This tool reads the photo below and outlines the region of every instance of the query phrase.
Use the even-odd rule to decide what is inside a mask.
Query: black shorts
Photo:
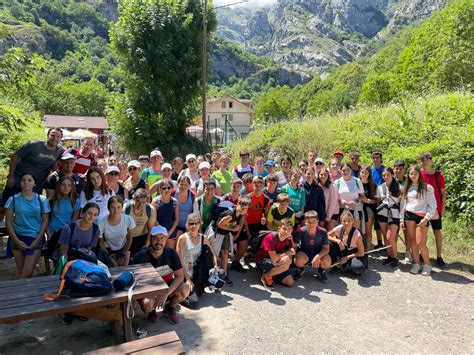
[[[313,250],[311,250],[308,248],[302,248],[297,252],[303,252],[308,258],[308,262],[312,262],[310,261],[318,254],[322,251],[322,248],[317,248]]]
[[[379,215],[377,216],[379,223],[388,223],[388,225],[394,225],[394,224],[398,226],[400,225],[400,219],[396,218],[391,218],[389,221],[389,217]]]
[[[407,211],[406,210],[404,215],[405,221],[413,221],[417,224],[419,224],[423,219],[423,217],[411,212]]]
[[[335,213],[337,214],[333,214],[331,217],[331,221],[332,220],[338,221],[340,216],[340,213]]]
[[[442,218],[440,214],[439,217],[439,218],[435,220],[430,220],[430,222],[429,222],[433,230],[442,230]]]
[[[256,264],[257,269],[261,271],[266,272],[270,271],[274,266],[272,263],[269,263],[265,261],[263,261]],[[292,275],[290,269],[287,270],[277,275],[273,276],[273,280],[279,283],[282,283],[283,279],[285,279],[287,276]]]
[[[339,259],[343,257],[344,256],[351,255],[357,253],[357,248],[354,248],[350,250],[341,250],[338,244],[333,242],[330,242],[330,249],[329,254],[331,258],[331,262],[334,263]]]
[[[248,228],[251,238],[254,238],[258,236],[259,232],[266,229],[266,226],[265,226],[260,223],[256,223],[254,224],[248,224]]]

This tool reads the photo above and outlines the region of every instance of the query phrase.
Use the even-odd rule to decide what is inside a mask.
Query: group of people
[[[301,279],[306,265],[315,268],[319,281],[327,282],[326,269],[345,267],[360,275],[368,266],[367,252],[374,248],[386,247],[386,258],[382,263],[394,268],[399,266],[397,240],[400,233],[404,237],[406,261],[412,262],[411,273],[429,276],[432,270],[426,243],[428,228],[432,227],[436,241],[437,265],[443,268],[441,231],[446,201],[445,181],[442,173],[434,170],[431,153],[427,152],[420,156],[421,167],[414,165],[405,170],[405,163],[399,159],[390,167],[382,165],[382,152],[372,153],[373,165],[360,165],[358,152],[350,152],[348,161],[344,162],[344,152],[337,149],[327,163],[312,150],[295,165],[288,155],[277,161],[257,156],[251,161],[249,151],[239,151],[239,164],[230,168],[230,157],[217,151],[205,156],[188,155],[183,159],[177,156],[168,164],[158,149],[125,164],[112,155],[108,159],[96,158],[93,139],[83,138],[80,149],[65,150],[60,146],[62,131],[58,128],[51,128],[46,141],[32,141],[25,144],[12,157],[1,204],[9,237],[7,253],[14,256],[18,278],[31,278],[45,241],[50,256],[56,263],[62,256],[73,258],[81,248],[96,254],[99,260],[110,267],[127,265],[131,263],[151,263],[169,286],[168,295],[142,300],[141,305],[151,321],[157,320],[156,309],[163,307],[165,315],[172,324],[180,321],[175,308],[180,303],[192,308],[196,307],[203,282],[208,284],[211,279],[230,285],[229,269],[241,273],[248,272],[245,263],[254,258],[263,285],[270,289],[276,282],[288,286]],[[205,249],[212,255],[209,281],[196,271],[196,264]],[[373,230],[378,242],[373,246]]]

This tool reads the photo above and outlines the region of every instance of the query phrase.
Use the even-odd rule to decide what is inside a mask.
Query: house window
[[[228,119],[230,121],[234,120],[233,119],[233,114],[229,114]]]
[[[229,108],[232,108],[233,106],[233,102],[229,102]]]
[[[226,102],[224,101],[222,101],[221,106],[222,108],[226,108]]]

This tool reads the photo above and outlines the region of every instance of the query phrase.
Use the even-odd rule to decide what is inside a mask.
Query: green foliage
[[[418,155],[425,151],[431,151],[436,160],[437,166],[444,174],[446,178],[448,197],[448,211],[454,216],[470,222],[474,221],[474,193],[472,189],[474,182],[474,175],[470,167],[474,159],[474,149],[472,137],[474,137],[474,95],[467,93],[454,93],[443,95],[412,99],[383,108],[371,107],[359,107],[347,112],[334,115],[326,115],[302,121],[294,121],[280,122],[266,129],[258,129],[253,131],[246,140],[237,142],[230,148],[233,152],[244,148],[249,149],[252,155],[261,155],[276,159],[286,154],[298,159],[304,158],[308,149],[315,149],[323,158],[329,158],[335,149],[342,149],[347,152],[360,151],[362,163],[370,163],[370,153],[377,150],[383,152],[385,164],[390,166],[396,159],[404,159],[408,166],[417,162]]]
[[[376,74],[369,77],[364,83],[361,89],[360,95],[358,99],[359,103],[372,104],[380,105],[385,104],[389,102],[395,97],[396,93],[394,89],[396,77],[391,73],[386,73],[384,74]]]

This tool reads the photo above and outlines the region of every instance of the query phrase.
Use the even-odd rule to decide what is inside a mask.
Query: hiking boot
[[[441,268],[445,268],[447,265],[444,261],[442,257],[437,257],[436,264],[437,266]]]
[[[406,251],[408,252],[405,252],[405,254],[404,261],[407,262],[413,262],[413,260],[410,252]]]
[[[148,312],[147,318],[149,321],[154,323],[158,322],[159,318],[157,314],[156,310],[154,310],[149,313]]]
[[[273,282],[273,278],[271,276],[267,276],[264,272],[264,274],[262,274],[261,281],[264,287],[267,288],[273,288],[274,286]]]
[[[65,313],[63,316],[63,318],[62,323],[66,325],[71,325],[73,323],[74,317],[72,313]]]
[[[193,292],[189,294],[187,298],[180,303],[182,305],[190,309],[196,309],[198,305],[198,297],[194,291]]]
[[[390,264],[388,265],[393,268],[397,268],[399,265],[399,260],[394,258],[392,258],[392,260]]]
[[[418,274],[421,268],[420,264],[416,263],[415,263],[410,270],[410,273],[413,274]]]
[[[176,324],[179,322],[180,318],[177,314],[176,309],[175,307],[170,307],[172,306],[167,305],[163,311],[164,316],[166,317],[171,324]]]
[[[429,276],[431,275],[432,267],[430,264],[424,264],[423,266],[422,273],[420,273],[424,276]]]
[[[389,256],[381,263],[384,265],[388,265],[392,263],[392,260],[395,260],[391,257]]]
[[[241,261],[233,261],[231,265],[231,270],[236,271],[240,273],[246,273],[247,271],[242,265],[240,262]]]
[[[326,271],[322,269],[319,269],[318,273],[317,277],[318,275],[318,280],[323,283],[325,284],[328,283],[328,279],[326,273]]]
[[[226,285],[231,286],[233,285],[233,281],[230,280],[227,274],[225,274],[225,277],[221,279],[225,282]]]

